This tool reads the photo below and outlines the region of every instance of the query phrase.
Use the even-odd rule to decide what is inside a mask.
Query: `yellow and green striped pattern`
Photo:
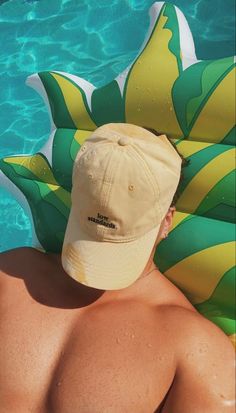
[[[235,65],[233,57],[215,60],[198,61],[194,56],[187,66],[184,51],[192,33],[182,32],[183,19],[172,4],[164,3],[156,16],[155,7],[150,11],[155,15],[149,37],[138,56],[125,72],[106,85],[97,88],[80,78],[65,72],[47,71],[36,74],[33,80],[37,79],[47,96],[56,130],[45,153],[6,157],[0,160],[0,180],[13,188],[17,188],[25,197],[32,213],[35,233],[43,250],[60,253],[71,205],[72,170],[75,158],[81,145],[96,127],[111,122],[126,122],[153,128],[170,136],[178,149],[190,162],[184,170],[184,178],[181,182],[174,223],[168,238],[159,244],[154,258],[162,272],[183,291],[199,312],[216,324],[235,342],[235,209],[235,101],[233,92],[235,88]]]

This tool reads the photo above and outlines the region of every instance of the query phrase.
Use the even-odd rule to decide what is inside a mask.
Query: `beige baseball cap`
[[[162,222],[171,203],[179,182],[182,160],[165,135],[157,136],[141,127],[125,123],[110,123],[97,128],[86,140],[80,149],[74,163],[72,179],[72,204],[64,239],[61,259],[64,270],[77,281],[87,286],[105,290],[113,290],[126,288],[139,278],[145,267],[150,256]]]

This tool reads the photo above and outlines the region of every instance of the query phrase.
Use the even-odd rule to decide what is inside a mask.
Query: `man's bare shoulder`
[[[178,323],[179,327],[176,347],[177,351],[177,365],[175,378],[166,400],[162,412],[166,413],[205,412],[213,413],[233,412],[235,400],[234,388],[235,384],[235,352],[232,344],[224,332],[214,324],[198,313],[192,312],[180,307],[166,309],[166,312],[173,326]]]
[[[181,355],[185,356],[185,350],[187,347],[189,352],[191,348],[192,351],[197,350],[196,355],[200,355],[206,352],[207,342],[211,344],[215,343],[213,347],[215,351],[220,350],[222,345],[226,345],[230,350],[233,355],[234,353],[233,346],[226,334],[216,325],[205,317],[200,314],[197,310],[193,311],[191,309],[181,305],[170,303],[162,307],[162,311],[165,318],[172,327],[176,326],[180,333],[179,333],[186,345],[183,349],[184,353]],[[201,345],[204,341],[206,345]]]
[[[199,362],[206,358],[215,359],[220,357],[222,361],[228,357],[232,357],[232,362],[235,355],[234,348],[230,340],[224,332],[215,324],[197,312],[196,313],[188,312],[187,310],[185,317],[185,325],[181,327],[185,335],[185,340],[189,347],[189,349],[192,349],[188,355],[190,359],[192,356],[192,352],[194,352],[196,358]],[[185,354],[185,348],[182,357],[183,361],[186,361]]]

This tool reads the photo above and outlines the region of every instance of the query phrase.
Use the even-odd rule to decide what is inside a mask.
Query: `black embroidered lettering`
[[[107,222],[109,218],[99,213],[97,213],[97,218],[93,217],[87,217],[88,220],[93,222],[104,226],[109,228],[116,229],[116,226],[112,223]]]
[[[108,220],[108,217],[104,216],[99,213],[97,213],[97,217],[101,219]]]

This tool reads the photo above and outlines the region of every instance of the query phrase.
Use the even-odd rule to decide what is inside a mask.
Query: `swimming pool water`
[[[0,0],[0,40],[1,44],[0,69],[1,110],[0,115],[0,157],[16,154],[27,154],[37,152],[47,140],[50,128],[48,115],[43,102],[36,93],[25,85],[25,80],[28,75],[42,70],[60,70],[78,75],[99,86],[111,80],[127,67],[137,54],[142,43],[149,25],[148,11],[154,0],[37,0]],[[196,50],[196,54],[199,59],[219,58],[235,54],[234,31],[235,0],[169,0],[184,12],[193,34]],[[0,187],[0,251],[31,244],[30,222],[24,211],[8,192]]]

